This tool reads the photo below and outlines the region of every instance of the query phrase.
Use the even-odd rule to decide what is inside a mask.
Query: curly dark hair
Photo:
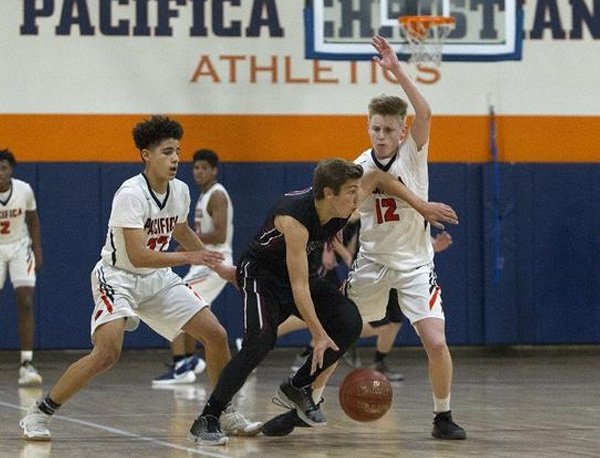
[[[2,149],[4,150],[0,150],[0,161],[2,161],[7,160],[10,165],[13,169],[16,165],[16,160],[12,152],[8,149]]]
[[[183,129],[180,123],[165,116],[158,115],[154,115],[150,118],[139,123],[133,128],[132,133],[135,144],[139,150],[148,149],[167,139],[173,139],[180,140],[183,135]]]

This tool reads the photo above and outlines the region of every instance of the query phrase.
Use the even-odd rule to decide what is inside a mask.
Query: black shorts
[[[288,280],[263,268],[260,268],[243,259],[238,267],[237,278],[243,298],[245,336],[248,338],[262,332],[270,332],[273,338],[272,345],[275,346],[278,326],[292,314],[303,319],[294,302],[291,287]],[[317,317],[327,332],[330,324],[339,319],[344,314],[356,314],[358,320],[360,320],[355,304],[349,299],[330,281],[320,277],[309,277],[309,288]]]
[[[383,326],[390,323],[402,323],[405,317],[401,310],[398,299],[397,289],[391,289],[389,293],[388,303],[386,309],[386,316],[380,320],[369,322],[370,325],[376,328]]]

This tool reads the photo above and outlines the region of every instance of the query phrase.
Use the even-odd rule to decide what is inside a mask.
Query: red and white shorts
[[[9,273],[12,284],[14,288],[23,287],[34,287],[36,283],[35,260],[31,245],[30,239],[26,238],[14,243],[4,244],[0,244],[0,291],[4,286],[6,279],[7,272]]]
[[[183,281],[193,288],[193,290],[197,293],[210,305],[218,296],[222,291],[228,282],[222,278],[213,270],[206,266],[200,265],[192,265],[183,279]],[[232,257],[230,255],[225,257],[223,264],[232,265]]]
[[[441,289],[437,284],[433,264],[425,265],[409,271],[398,271],[371,261],[359,255],[348,277],[345,288],[346,294],[357,306],[364,322],[376,321],[385,318],[390,289],[396,289],[398,293],[398,300],[401,310],[414,326],[417,321],[427,318],[434,318],[445,319],[442,307]]]
[[[95,307],[91,317],[91,331],[92,341],[96,329],[101,325],[117,319],[127,318],[126,331],[132,331],[138,328],[140,319],[155,331],[169,340],[173,340],[180,332],[182,327],[197,313],[208,304],[196,293],[176,274],[169,268],[162,268],[144,276],[106,265],[103,261],[99,261],[91,272],[91,284]]]

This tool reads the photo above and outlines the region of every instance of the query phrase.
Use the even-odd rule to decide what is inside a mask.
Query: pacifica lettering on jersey
[[[23,212],[22,208],[16,208],[14,209],[0,210],[0,219],[13,218],[20,216]]]
[[[164,217],[152,219],[148,218],[144,225],[144,230],[150,235],[171,233],[178,221],[178,215],[173,217]]]

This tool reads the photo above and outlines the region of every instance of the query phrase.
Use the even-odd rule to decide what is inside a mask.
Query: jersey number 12
[[[376,215],[377,223],[380,224],[391,221],[399,221],[399,216],[396,212],[397,207],[396,202],[393,198],[376,198],[375,203]]]

